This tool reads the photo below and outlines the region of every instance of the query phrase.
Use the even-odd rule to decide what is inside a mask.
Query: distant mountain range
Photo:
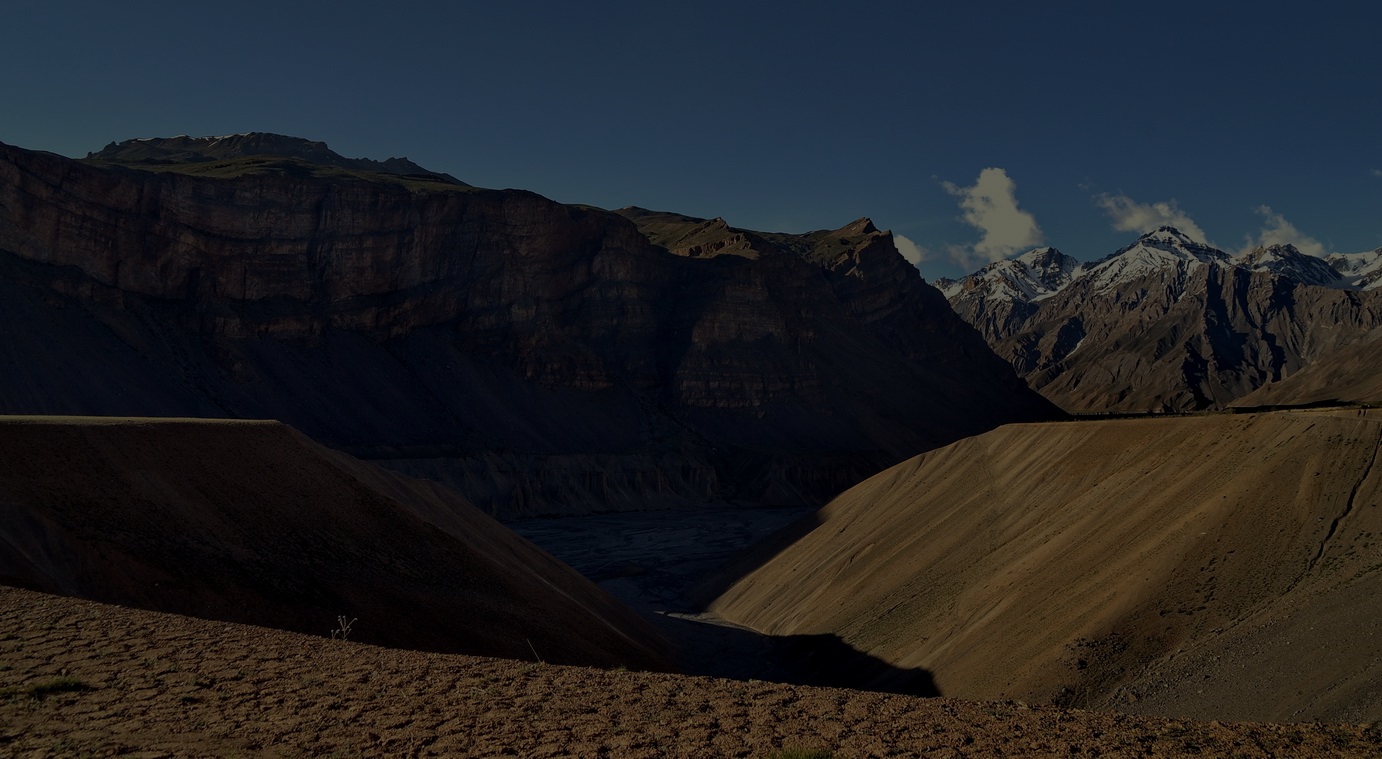
[[[1083,264],[1053,248],[1040,248],[987,266],[964,279],[935,281],[959,315],[978,329],[990,346],[1038,391],[1068,411],[1186,411],[1229,406],[1261,387],[1286,380],[1314,362],[1363,337],[1382,323],[1382,250],[1323,258],[1306,255],[1290,245],[1271,245],[1236,256],[1193,240],[1172,227],[1161,227],[1101,260]],[[1298,402],[1289,391],[1272,394],[1275,403]],[[1373,397],[1320,398],[1317,391],[1310,400],[1377,400]]]

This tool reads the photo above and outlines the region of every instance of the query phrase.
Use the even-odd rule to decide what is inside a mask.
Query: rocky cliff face
[[[555,513],[736,499],[782,503],[817,502],[901,457],[1008,421],[1049,417],[1058,412],[1026,388],[868,223],[813,235],[810,256],[767,238],[754,255],[695,255],[659,244],[623,217],[594,209],[565,206],[527,192],[482,190],[433,180],[327,168],[298,157],[239,156],[219,162],[162,165],[157,172],[85,163],[0,145],[0,412],[13,413],[169,414],[278,418],[333,446],[448,479],[484,509],[501,514]]]
[[[1023,261],[1002,262],[948,287],[950,303],[1035,389],[1068,411],[1187,411],[1226,406],[1257,388],[1293,375],[1318,358],[1382,324],[1382,303],[1375,292],[1362,290],[1324,260],[1304,255],[1288,245],[1259,249],[1238,260],[1170,229],[1161,229],[1100,261],[1078,266],[1069,278],[1045,289],[1006,286],[997,275]]]

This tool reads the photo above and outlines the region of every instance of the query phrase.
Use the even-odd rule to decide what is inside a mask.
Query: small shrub
[[[347,640],[351,632],[353,625],[359,618],[347,619],[343,614],[337,617],[337,628],[331,631],[331,638],[338,640]]]

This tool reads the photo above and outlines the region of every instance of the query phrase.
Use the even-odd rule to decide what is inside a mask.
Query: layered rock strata
[[[828,247],[807,256],[778,243],[760,255],[678,256],[617,215],[513,190],[495,191],[375,173],[345,173],[295,157],[235,157],[208,174],[204,163],[163,165],[153,172],[0,146],[0,358],[0,411],[18,413],[159,414],[278,418],[331,445],[407,469],[442,472],[484,509],[501,514],[569,513],[717,500],[813,504],[907,455],[1013,420],[1048,418],[1059,412],[1027,389],[869,224],[814,235]]]

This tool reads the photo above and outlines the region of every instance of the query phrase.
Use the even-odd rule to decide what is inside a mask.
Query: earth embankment
[[[646,622],[575,572],[435,483],[409,479],[325,448],[278,422],[175,419],[4,417],[0,419],[0,580],[43,591],[211,619],[256,624],[325,636],[351,619],[350,639],[398,647],[605,666],[669,667],[666,643]]]
[[[773,635],[833,633],[858,650],[901,668],[925,668],[946,696],[988,699],[1011,698],[1212,719],[1360,721],[1382,719],[1382,668],[1377,657],[1382,600],[1382,471],[1377,468],[1382,415],[1352,410],[1111,420],[1011,425],[908,460],[842,494],[820,512],[820,526],[730,587],[710,608],[727,619]]]

